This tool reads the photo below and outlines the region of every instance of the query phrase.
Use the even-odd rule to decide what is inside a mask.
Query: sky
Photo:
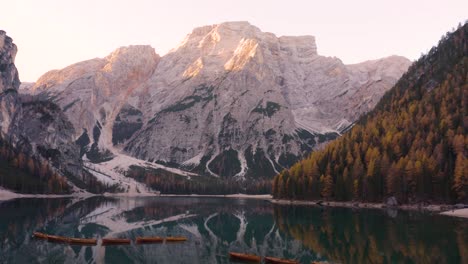
[[[425,1],[415,0],[280,0],[168,0],[130,0],[11,0],[0,3],[0,29],[5,30],[18,46],[18,52],[15,63],[19,71],[21,81],[32,82],[49,70],[62,68],[77,62],[98,57],[105,57],[118,47],[137,44],[147,44],[153,46],[159,55],[163,55],[176,46],[196,27],[221,23],[227,21],[247,21],[266,32],[271,32],[279,36],[315,35],[319,55],[338,57],[347,64],[394,55],[399,55],[415,60],[437,43],[441,36],[468,19],[468,1],[464,0]]]

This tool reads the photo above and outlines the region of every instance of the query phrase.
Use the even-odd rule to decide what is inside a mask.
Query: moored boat
[[[90,245],[96,245],[97,243],[97,239],[93,239],[77,238],[70,238],[70,239],[69,243],[72,244]]]
[[[65,243],[69,243],[70,239],[71,238],[61,236],[49,235],[47,235],[47,237],[48,241],[53,242]]]
[[[229,252],[230,258],[232,259],[244,261],[251,262],[260,263],[261,261],[261,257],[256,255],[251,254],[247,254],[234,252]]]
[[[265,263],[276,264],[299,264],[299,262],[295,260],[291,260],[278,258],[272,257],[265,257],[264,260]]]
[[[162,243],[164,240],[164,238],[160,237],[137,237],[136,239],[136,243],[140,244],[147,243]]]
[[[102,241],[102,245],[116,245],[129,244],[131,243],[130,239],[112,238],[103,238]]]
[[[166,242],[182,242],[187,240],[187,238],[185,237],[166,237]]]
[[[33,235],[34,238],[43,239],[47,239],[48,237],[48,235],[43,233],[38,232],[34,232]]]

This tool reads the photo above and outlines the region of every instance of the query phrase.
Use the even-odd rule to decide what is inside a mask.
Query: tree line
[[[441,202],[468,202],[468,133],[468,25],[465,24],[452,33],[447,33],[435,47],[413,64],[392,89],[385,94],[374,110],[362,117],[352,129],[340,138],[332,142],[322,150],[313,153],[307,158],[297,163],[274,178],[272,191],[275,198],[292,199],[310,199],[357,200],[379,202],[389,196],[396,196],[400,202],[409,203],[426,201]]]
[[[210,176],[194,176],[188,177],[175,174],[165,170],[159,169],[144,168],[136,166],[130,166],[130,168],[126,175],[140,182],[144,183],[151,188],[159,191],[164,194],[196,194],[215,195],[236,194],[240,193],[249,194],[271,194],[271,180],[259,179],[248,183],[234,179],[221,178],[217,178]]]
[[[51,165],[47,160],[36,158],[19,149],[13,147],[7,142],[0,138],[0,186],[10,189],[17,192],[24,193],[40,194],[51,193],[57,194],[70,193],[70,189],[65,178],[60,175]]]

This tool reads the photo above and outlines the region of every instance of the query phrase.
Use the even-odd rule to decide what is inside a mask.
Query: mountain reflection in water
[[[468,263],[468,220],[413,212],[387,212],[379,210],[355,210],[344,208],[328,208],[274,205],[267,201],[214,198],[115,198],[93,197],[83,200],[70,199],[18,199],[0,203],[0,263],[230,263],[228,256],[229,251],[250,253],[259,255],[295,259],[304,264],[316,259],[333,263],[464,263]],[[188,238],[188,242],[171,244],[125,245],[107,247],[99,246],[80,246],[52,243],[32,239],[31,234],[35,231],[64,236],[90,238],[117,237],[134,239],[139,236],[183,236]]]

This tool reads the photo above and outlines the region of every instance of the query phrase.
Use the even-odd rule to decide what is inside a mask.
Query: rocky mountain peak
[[[73,81],[93,76],[98,72],[108,77],[112,75],[116,76],[120,76],[122,72],[128,72],[133,74],[135,78],[143,75],[145,76],[151,74],[160,58],[160,57],[150,45],[133,45],[132,46],[120,47],[104,58],[97,58],[88,60],[73,64],[60,70],[52,70],[41,76],[31,89],[34,92],[40,92],[50,87],[69,81]]]
[[[14,64],[15,58],[17,52],[17,48],[10,37],[6,35],[6,31],[0,30],[0,72],[1,76],[0,81],[0,91],[4,92],[5,91],[11,89],[17,90],[20,84],[17,70]]]
[[[287,36],[277,37],[274,33],[265,32],[245,21],[239,22],[228,22],[196,28],[182,41],[180,45],[164,56],[158,70],[163,71],[168,78],[166,82],[172,82],[180,76],[187,78],[198,77],[201,83],[221,78],[226,73],[244,70],[248,64],[254,68],[262,64],[278,66],[278,62],[285,60],[303,63],[309,63],[318,55],[314,36]]]
[[[117,49],[105,58],[108,62],[107,70],[111,71],[112,67],[116,67],[116,66],[124,68],[147,67],[147,66],[152,67],[148,64],[154,64],[160,57],[151,46],[147,45],[130,45],[132,46],[121,47]]]
[[[226,37],[229,35],[238,35],[242,37],[249,36],[253,36],[251,35],[257,34],[257,35],[262,33],[260,29],[252,25],[246,21],[240,21],[236,22],[227,22],[199,27],[193,29],[191,33],[187,35],[186,39],[195,39],[200,37],[203,38],[209,35],[217,35],[220,37]]]
[[[228,22],[195,28],[172,52],[185,48],[198,49],[205,51],[211,51],[212,55],[227,52],[233,52],[246,41],[258,43],[265,46],[265,49],[278,48],[274,46],[280,46],[282,50],[288,51],[291,53],[306,53],[310,55],[317,55],[317,48],[314,36],[285,36],[277,37],[275,34],[261,31],[258,27],[252,25],[246,21],[240,21],[236,22]]]
[[[203,54],[221,56],[225,54],[232,54],[241,41],[247,39],[258,39],[258,36],[263,33],[256,27],[251,25],[247,22],[228,22],[196,28],[189,34],[186,37],[172,52],[174,52],[188,49],[193,51],[196,50]]]

